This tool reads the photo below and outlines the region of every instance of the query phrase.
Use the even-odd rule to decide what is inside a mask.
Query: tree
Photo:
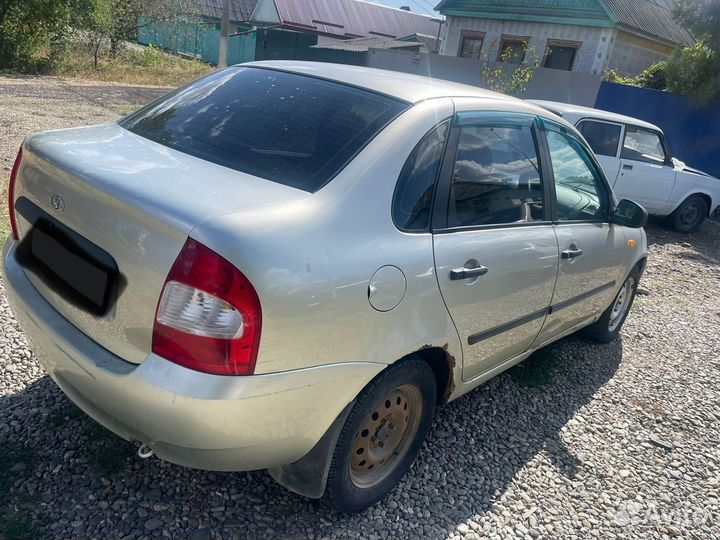
[[[20,69],[26,71],[42,71],[52,66],[63,54],[74,2],[73,0],[1,0],[0,5],[0,68]]]
[[[679,0],[673,8],[673,14],[676,20],[684,27],[689,29],[697,39],[704,42],[717,52],[720,52],[720,0]]]
[[[535,50],[524,45],[523,54],[518,57],[517,52],[509,48],[501,52],[500,63],[488,64],[483,67],[482,74],[484,84],[487,89],[513,96],[517,96],[523,93],[542,62]]]
[[[704,104],[720,98],[720,0],[679,0],[673,8],[673,15],[679,23],[690,30],[698,41],[696,45],[676,51],[666,63],[667,90],[674,92],[680,92],[691,96],[698,101]]]
[[[668,60],[665,66],[667,86],[668,91],[689,95],[702,104],[706,104],[720,97],[720,62],[717,53],[702,42],[698,42],[695,46],[677,50]]]
[[[113,0],[92,0],[89,4],[88,9],[80,13],[80,18],[76,19],[82,29],[82,34],[93,57],[95,69],[98,69],[100,53],[103,46],[109,39],[112,35],[115,27],[115,23],[113,5]]]

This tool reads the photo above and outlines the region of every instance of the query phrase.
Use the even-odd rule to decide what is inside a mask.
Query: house
[[[442,21],[432,17],[361,0],[231,0],[231,27],[227,63],[232,64],[255,60],[292,59],[335,61],[352,63],[356,61],[348,50],[312,49],[313,46],[363,38],[389,40],[401,39],[414,42],[417,49],[421,50],[438,37]],[[171,21],[155,22],[141,26],[138,39],[140,44],[153,44],[161,48],[199,58],[211,64],[217,64],[219,56],[220,26],[223,0],[187,0],[189,7],[183,15]]]
[[[671,11],[674,0],[443,0],[434,8],[446,17],[442,35],[441,54],[479,59],[492,62],[503,61],[514,63],[521,63],[527,54],[536,54],[543,67],[597,74],[613,69],[624,75],[634,76],[671,54],[675,48],[694,44],[695,40],[690,33],[673,19]]]

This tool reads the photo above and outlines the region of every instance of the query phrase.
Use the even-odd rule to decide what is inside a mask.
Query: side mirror
[[[644,227],[648,218],[648,213],[641,205],[629,200],[624,199],[619,202],[614,211],[612,218],[612,223],[619,225],[638,229]]]

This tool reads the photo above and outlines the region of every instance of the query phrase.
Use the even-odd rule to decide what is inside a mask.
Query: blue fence
[[[603,82],[600,88],[595,106],[596,108],[623,114],[644,120],[659,126],[666,134],[673,156],[696,168],[700,169],[720,178],[720,103],[714,103],[703,108],[686,96],[647,89],[638,88]]]

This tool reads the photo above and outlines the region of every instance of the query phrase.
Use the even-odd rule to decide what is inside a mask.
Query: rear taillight
[[[201,372],[224,375],[249,375],[254,372],[258,351],[261,328],[261,307],[256,291],[244,275],[228,261],[216,253],[193,239],[188,239],[176,260],[166,280],[158,306],[153,330],[152,345],[153,352],[173,362]]]
[[[19,240],[19,231],[18,231],[15,213],[15,188],[18,172],[22,158],[22,147],[18,153],[12,169],[9,182],[8,197],[8,209],[12,235],[14,240]]]

